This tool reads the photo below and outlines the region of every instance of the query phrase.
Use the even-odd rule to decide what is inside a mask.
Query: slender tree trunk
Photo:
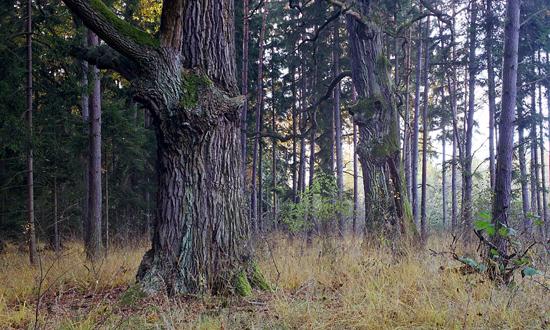
[[[27,119],[29,143],[27,153],[27,223],[29,251],[29,259],[32,266],[36,263],[37,256],[36,245],[35,222],[34,199],[34,187],[33,152],[33,146],[34,142],[33,129],[33,81],[32,46],[32,36],[33,32],[32,27],[32,0],[28,0],[27,3],[26,41],[27,59],[27,89],[26,93],[27,103],[27,111],[26,115]]]
[[[418,143],[419,127],[420,105],[420,96],[421,76],[423,63],[422,58],[423,43],[422,36],[422,25],[419,21],[418,28],[418,39],[415,70],[415,88],[414,111],[413,129],[411,145],[411,181],[412,191],[411,195],[412,211],[415,223],[418,224],[419,221],[418,202]]]
[[[54,187],[53,191],[54,203],[54,215],[53,213],[54,219],[54,242],[53,246],[56,253],[60,253],[60,238],[58,222],[58,195],[57,178],[58,177],[54,176]]]
[[[306,99],[307,78],[305,72],[304,66],[302,62],[301,69],[301,73],[300,104],[300,131],[301,136],[300,139],[300,159],[299,176],[298,174],[299,182],[299,192],[302,193],[305,191],[306,155],[306,144],[305,137],[306,125],[307,123],[305,109],[307,108]]]
[[[340,103],[340,84],[338,83],[335,88],[333,94],[334,101],[333,105],[335,136],[336,166],[336,178],[338,190],[338,200],[342,201],[344,188],[343,179],[343,162],[342,139],[342,125]],[[340,75],[340,52],[339,21],[336,21],[334,31],[333,30],[334,37],[332,47],[333,69],[333,77]],[[339,211],[338,216],[338,224],[339,236],[343,237],[345,230],[344,216]]]
[[[404,155],[403,155],[405,171],[405,177],[407,188],[407,195],[410,202],[412,197],[411,156],[411,143],[410,120],[410,82],[411,60],[411,51],[412,49],[411,42],[408,42],[406,53],[405,83],[405,104],[404,127],[404,144],[403,149]],[[409,35],[408,39],[412,41],[412,29],[409,28]]]
[[[429,83],[430,49],[430,17],[428,16],[426,20],[426,25],[424,34],[425,48],[423,74],[423,83],[424,87],[423,96],[422,126],[423,130],[422,143],[422,172],[421,193],[422,191],[421,200],[421,218],[420,222],[421,232],[421,240],[425,243],[427,239],[427,221],[426,212],[427,190],[427,162],[428,134],[429,130],[428,123],[429,95]]]
[[[89,231],[88,226],[88,211],[89,189],[89,180],[88,176],[89,168],[89,143],[87,143],[86,149],[82,157],[83,172],[82,175],[84,186],[84,191],[82,201],[81,223],[82,227],[82,236],[85,243],[87,240],[87,235]],[[81,97],[80,101],[84,135],[85,135],[88,142],[89,136],[89,92],[88,79],[89,69],[88,62],[82,59],[80,62],[82,72],[81,81]],[[86,28],[83,28],[83,38],[82,42],[84,47],[88,47],[88,33]]]
[[[444,229],[447,227],[447,192],[446,194],[447,189],[446,166],[446,131],[445,127],[442,127],[442,225]]]
[[[477,68],[476,56],[477,38],[476,28],[477,10],[477,6],[475,2],[471,2],[468,50],[468,106],[466,120],[464,167],[463,168],[463,212],[462,219],[464,227],[465,239],[469,240],[471,236],[472,222],[472,197],[473,183],[472,162],[473,158],[472,151],[472,145],[474,126],[475,98],[475,91]]]
[[[537,121],[536,98],[536,89],[535,84],[531,84],[530,91],[531,104],[530,107],[530,148],[531,156],[530,163],[531,205],[531,211],[536,213],[537,218],[541,216],[541,204],[539,190],[539,175],[538,152],[538,146]]]
[[[458,174],[457,167],[458,160],[462,163],[459,138],[460,133],[459,129],[457,116],[458,112],[457,87],[457,69],[454,63],[451,70],[452,71],[451,76],[452,81],[448,82],[448,86],[450,97],[452,117],[453,132],[452,147],[451,181],[451,228],[454,233],[457,229],[458,208],[457,201],[458,201],[457,178]],[[452,14],[451,37],[452,62],[456,60],[456,25],[455,5],[454,0],[452,2]],[[457,148],[459,152],[459,157],[457,157]]]
[[[525,232],[529,234],[531,233],[531,229],[530,208],[528,190],[528,185],[527,181],[528,179],[526,167],[525,151],[524,126],[521,107],[518,107],[518,154],[520,173],[521,182],[522,210],[524,229]],[[502,123],[499,130],[501,131],[503,130]],[[501,136],[504,133],[500,133]],[[502,136],[499,137],[501,140]]]
[[[538,97],[539,119],[539,126],[540,138],[539,142],[540,146],[540,157],[541,181],[542,203],[542,209],[541,218],[544,224],[546,222],[548,217],[548,213],[546,183],[546,173],[545,158],[544,135],[544,123],[543,125],[544,116],[542,104],[542,92],[541,83],[538,86]],[[538,55],[538,61],[541,65],[541,55],[539,50]],[[544,226],[540,226],[543,233],[543,238],[545,238]],[[543,75],[542,74],[542,70],[539,66],[539,76]]]
[[[291,81],[292,97],[292,135],[293,133],[292,142],[292,192],[293,202],[297,204],[298,188],[298,168],[297,163],[298,159],[297,154],[297,138],[296,136],[298,132],[298,119],[297,108],[296,104],[298,101],[297,96],[296,81],[295,77],[296,77],[295,67],[292,67],[291,69],[292,83]]]
[[[352,230],[354,238],[357,234],[357,227],[358,207],[359,203],[358,202],[358,194],[359,196],[358,187],[358,156],[357,151],[358,136],[357,127],[352,120],[353,132],[353,217]],[[352,99],[353,103],[357,103],[357,93],[354,87],[352,85]]]
[[[493,220],[497,231],[503,225],[508,225],[508,220],[511,200],[512,178],[512,165],[515,112],[517,89],[517,75],[519,32],[520,0],[507,0],[506,18],[505,23],[504,60],[502,72],[503,81],[502,92],[502,109],[500,117],[499,140],[497,156],[497,165],[495,174],[495,196],[493,206]],[[506,240],[499,235],[494,235],[495,245],[501,250],[500,254],[506,254]],[[520,130],[520,138],[522,138],[522,133]]]
[[[245,177],[246,170],[247,148],[247,125],[248,103],[248,61],[249,25],[249,0],[243,0],[243,30],[242,53],[242,86],[241,91],[245,101],[244,101],[241,113],[241,153],[243,168],[243,177]]]
[[[494,191],[495,183],[495,156],[494,152],[495,148],[494,133],[494,128],[495,126],[494,119],[496,111],[495,75],[492,51],[494,43],[494,23],[495,17],[493,11],[492,0],[486,0],[486,36],[485,40],[486,42],[485,47],[487,63],[488,79],[488,90],[489,112],[489,166],[491,187]]]
[[[276,164],[277,150],[277,140],[274,138],[272,138],[272,157],[271,180],[272,202],[271,219],[273,228],[277,228],[277,200],[278,202],[277,193],[277,178],[276,174],[277,168]],[[272,47],[271,71],[272,75],[271,84],[272,89],[271,94],[271,106],[272,110],[271,117],[271,129],[273,132],[277,132],[276,121],[275,86],[275,73],[273,57],[274,52]]]
[[[102,228],[101,224],[102,220],[102,196],[101,163],[101,90],[99,69],[93,65],[89,68],[92,75],[91,79],[92,87],[92,96],[90,99],[90,109],[89,148],[89,172],[88,176],[89,184],[88,215],[88,230],[86,244],[85,243],[87,259],[94,260],[101,256],[102,244]],[[99,40],[96,34],[89,30],[88,35],[88,43],[90,48],[99,45]]]
[[[261,118],[263,110],[263,71],[264,49],[264,42],[267,17],[267,8],[264,3],[262,18],[262,22],[259,40],[258,70],[257,89],[257,93],[256,110],[255,114],[256,120],[253,155],[252,172],[251,206],[251,219],[254,233],[258,233],[259,219],[259,215],[258,210],[262,200],[258,200],[259,191],[258,188],[258,182],[262,179],[258,177],[259,163],[259,153],[261,136],[260,138],[261,130]]]
[[[109,169],[108,162],[106,162],[105,175],[105,249],[105,255],[106,257],[109,251],[110,238],[109,225]],[[147,237],[149,237],[149,223],[147,219],[146,223],[147,229]]]

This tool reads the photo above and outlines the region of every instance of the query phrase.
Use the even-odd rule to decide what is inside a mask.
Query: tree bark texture
[[[358,156],[363,170],[363,179],[365,191],[365,205],[367,232],[372,233],[377,231],[396,238],[401,237],[407,239],[416,238],[416,230],[412,221],[412,216],[406,196],[406,191],[400,159],[400,136],[398,115],[390,80],[390,65],[382,50],[382,33],[379,27],[372,21],[365,20],[369,14],[369,1],[361,0],[358,4],[359,11],[363,17],[362,21],[351,15],[347,14],[347,27],[349,38],[353,83],[357,91],[359,98],[358,102],[350,109],[354,122],[358,125],[359,133]]]
[[[512,197],[512,166],[515,112],[517,89],[517,75],[519,32],[520,0],[507,0],[505,32],[504,49],[504,61],[502,71],[503,84],[502,87],[502,109],[500,117],[499,136],[499,140],[496,165],[495,180],[495,194],[493,206],[493,220],[498,234],[498,229],[503,225],[508,225],[509,210]],[[499,235],[495,235],[494,238],[496,246],[501,249],[500,254],[506,254],[506,240]]]
[[[130,80],[134,98],[151,111],[157,138],[157,206],[154,223],[152,247],[145,255],[138,270],[137,279],[146,292],[166,292],[170,294],[236,291],[248,295],[251,286],[267,287],[253,263],[249,239],[249,225],[244,206],[240,121],[243,98],[238,94],[234,48],[233,1],[198,0],[186,2],[171,0],[164,0],[160,36],[158,40],[121,20],[99,1],[64,0],[68,7],[80,17],[89,28],[125,59],[121,62],[113,63],[112,67]],[[92,62],[100,59],[88,58]]]

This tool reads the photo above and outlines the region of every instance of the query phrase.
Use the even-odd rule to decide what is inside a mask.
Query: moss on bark
[[[90,0],[91,7],[107,20],[121,33],[126,36],[131,38],[135,42],[141,45],[153,47],[159,47],[159,41],[154,38],[148,33],[137,28],[133,26],[129,23],[120,18],[114,13],[100,0]]]

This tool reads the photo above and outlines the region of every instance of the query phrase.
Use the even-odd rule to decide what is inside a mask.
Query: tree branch
[[[87,47],[74,47],[70,49],[70,54],[78,58],[97,66],[101,69],[113,70],[119,73],[128,80],[136,79],[135,73],[137,64],[133,61],[117,52],[107,45],[100,45],[100,46],[85,48]]]
[[[101,0],[92,0],[88,1],[80,0],[63,0],[67,7],[79,17],[84,23],[89,28],[93,31],[103,40],[114,49],[125,56],[134,60],[148,59],[151,55],[148,51],[159,46],[158,40],[154,39],[151,35],[134,27],[114,14]]]

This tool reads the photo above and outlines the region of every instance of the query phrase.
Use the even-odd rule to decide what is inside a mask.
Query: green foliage
[[[243,297],[249,296],[252,292],[252,288],[245,271],[240,271],[235,277],[234,282],[234,286],[235,292],[239,295]]]
[[[458,260],[463,263],[471,267],[477,271],[480,272],[484,272],[487,270],[487,266],[482,263],[480,263],[471,258],[467,257],[459,257]]]
[[[313,218],[319,223],[335,221],[340,213],[343,217],[351,215],[351,203],[346,197],[338,198],[338,189],[334,177],[326,174],[318,174],[313,181],[313,184],[304,191],[299,197],[299,202],[297,203],[290,201],[285,202],[282,207],[282,220],[291,232],[297,232],[306,230],[311,228],[313,224],[311,220]]]

